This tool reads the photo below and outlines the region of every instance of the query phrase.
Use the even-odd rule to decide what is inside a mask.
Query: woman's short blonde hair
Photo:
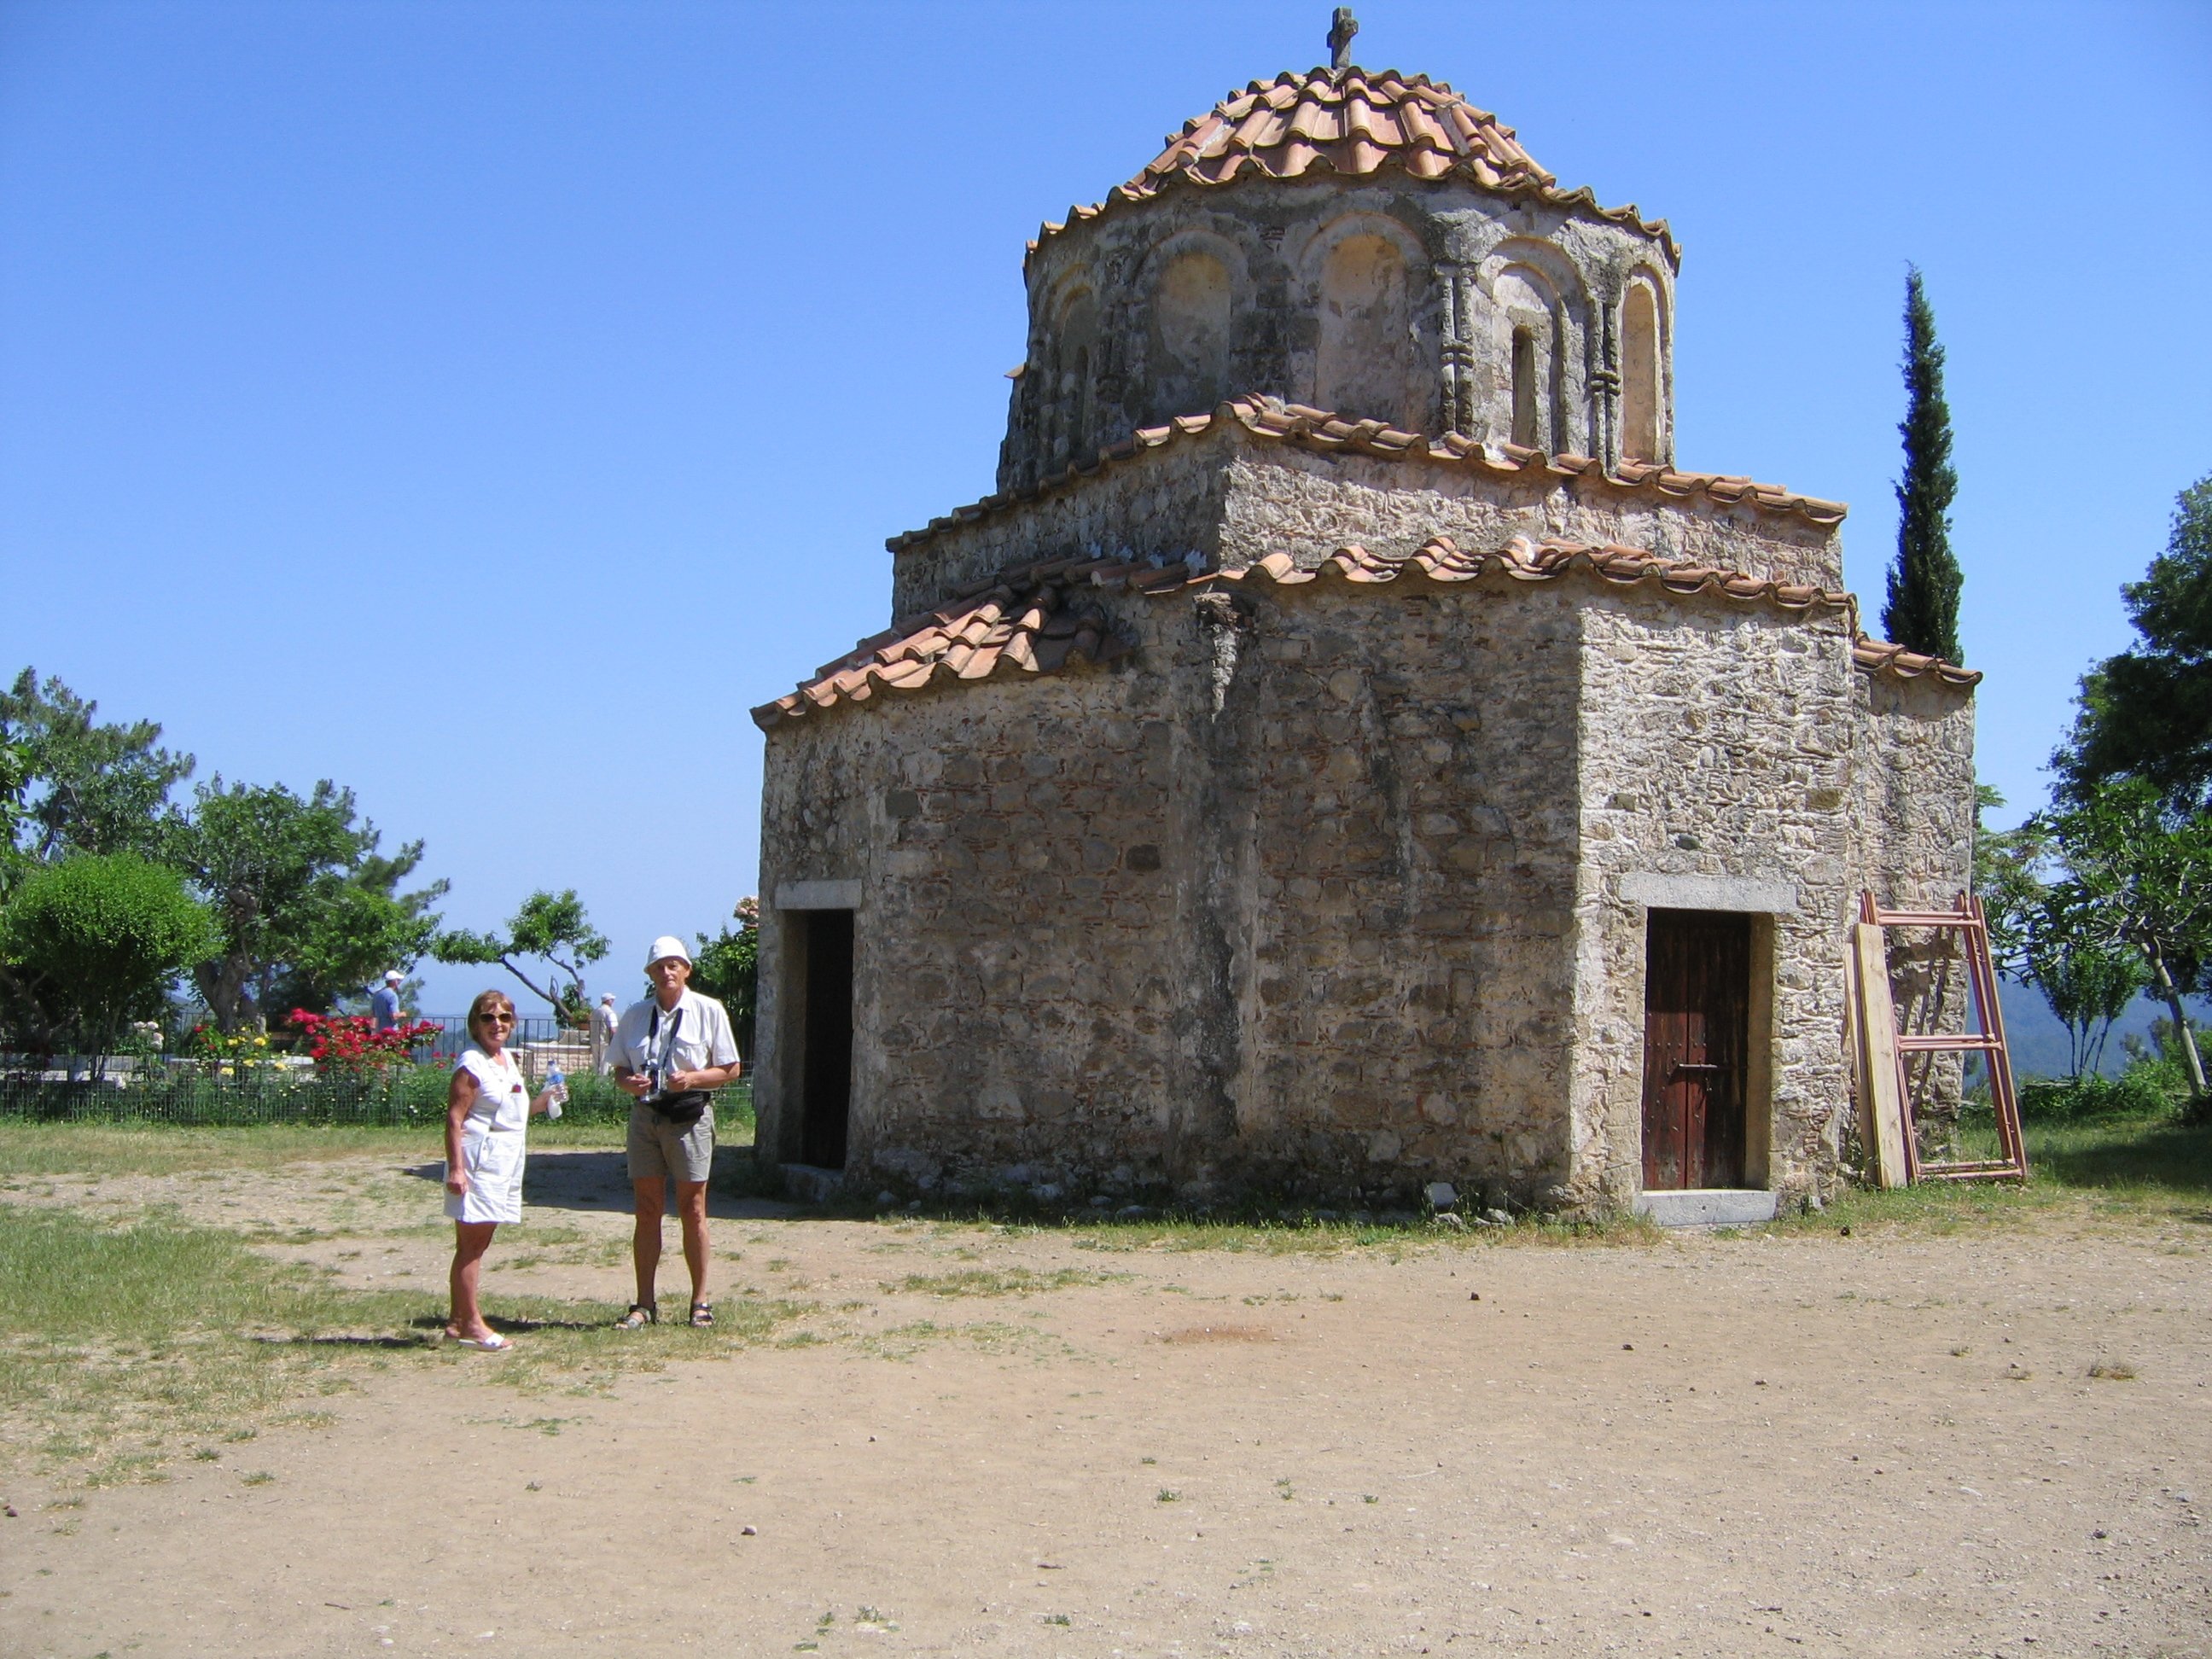
[[[515,1017],[515,1008],[510,998],[503,992],[495,988],[480,992],[473,1000],[467,1013],[466,1026],[469,1034],[473,1039],[483,1016],[495,1008],[503,1010],[512,1021]]]

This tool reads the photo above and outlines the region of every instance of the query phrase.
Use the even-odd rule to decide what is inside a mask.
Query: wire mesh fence
[[[96,1078],[87,1066],[74,1077],[68,1064],[0,1058],[0,1121],[223,1127],[268,1126],[368,1127],[436,1123],[444,1119],[449,1067],[442,1060],[372,1072],[326,1073],[280,1065],[250,1066],[223,1072],[200,1062],[114,1062]],[[569,1097],[563,1120],[582,1122],[628,1121],[633,1103],[607,1079],[581,1065],[567,1075]],[[750,1082],[739,1080],[718,1092],[715,1115],[724,1123],[750,1122]],[[534,1079],[541,1078],[550,1054],[544,1051],[524,1060]]]
[[[287,1052],[296,1039],[276,1036],[258,1054],[220,1060],[154,1054],[105,1057],[0,1055],[0,1121],[164,1124],[196,1127],[401,1125],[443,1120],[453,1065],[471,1041],[465,1016],[409,1015],[436,1029],[414,1048],[412,1061],[378,1067],[318,1069],[303,1054]],[[520,1018],[508,1038],[508,1050],[534,1088],[558,1066],[569,1091],[564,1120],[626,1121],[633,1104],[599,1069],[602,1058],[586,1030],[539,1015]],[[751,1122],[750,1080],[740,1080],[719,1091],[715,1115],[725,1123]]]

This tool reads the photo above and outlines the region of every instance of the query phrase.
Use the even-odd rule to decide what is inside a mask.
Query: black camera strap
[[[668,1050],[672,1048],[678,1038],[684,1009],[680,1000],[671,1018],[667,1048],[663,1050],[662,1059],[665,1063]],[[652,1001],[648,1032],[648,1060],[659,1029],[661,1012],[658,1000]]]
[[[706,1091],[690,1091],[644,1102],[660,1116],[681,1126],[697,1121],[711,1099]],[[670,1057],[678,1039],[684,1010],[681,1001],[672,1013],[666,1045],[661,1048],[658,1064],[653,1061],[653,1053],[660,1027],[661,1009],[656,999],[652,1003],[649,1020],[647,1058],[650,1073],[657,1083],[666,1072]]]

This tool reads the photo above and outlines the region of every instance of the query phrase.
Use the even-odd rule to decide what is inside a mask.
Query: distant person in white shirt
[[[637,1296],[618,1326],[631,1331],[657,1321],[656,1274],[660,1255],[667,1182],[673,1178],[691,1287],[690,1326],[709,1327],[714,1317],[707,1294],[709,1261],[705,1195],[713,1158],[712,1091],[740,1076],[740,1060],[727,1015],[720,1003],[687,989],[693,963],[679,938],[665,935],[653,942],[646,971],[653,993],[623,1013],[609,1050],[617,1086],[635,1098],[626,1149],[635,1203],[634,1256]]]
[[[610,992],[603,994],[592,1013],[590,1024],[590,1040],[592,1068],[604,1076],[611,1071],[611,1052],[619,1022],[619,1015],[614,994]]]
[[[380,1031],[395,1029],[400,1024],[401,1011],[398,990],[404,978],[398,969],[386,971],[381,984],[369,993],[369,1007],[374,1030]]]

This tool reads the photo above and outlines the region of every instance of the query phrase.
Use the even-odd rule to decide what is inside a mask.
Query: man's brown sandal
[[[645,1304],[633,1304],[622,1318],[616,1322],[615,1329],[627,1331],[635,1331],[657,1322],[657,1310]]]
[[[690,1316],[690,1324],[694,1328],[710,1328],[715,1323],[712,1304],[704,1302],[696,1302],[692,1304]]]

